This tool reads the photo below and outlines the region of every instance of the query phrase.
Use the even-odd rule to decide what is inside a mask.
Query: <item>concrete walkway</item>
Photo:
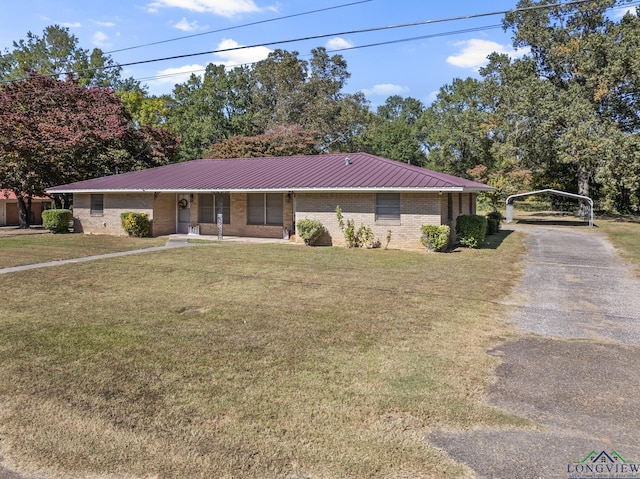
[[[593,466],[591,457],[581,463],[591,452],[615,451],[627,462],[640,463],[640,281],[618,257],[604,236],[592,230],[535,226],[517,228],[525,232],[528,251],[522,280],[508,305],[511,309],[510,320],[523,331],[522,337],[509,341],[487,352],[501,359],[495,383],[488,390],[489,404],[530,420],[538,426],[530,430],[493,430],[483,429],[461,432],[433,431],[428,440],[474,471],[479,478],[499,479],[640,477],[640,474],[614,476],[605,474],[591,475],[586,465]],[[619,459],[612,466],[623,464]]]
[[[177,247],[196,246],[202,245],[202,243],[189,243],[188,240],[190,239],[214,242],[222,242],[261,243],[278,243],[291,244],[288,240],[265,238],[231,237],[231,236],[225,237],[221,240],[214,236],[196,235],[192,236],[184,234],[174,234],[169,236],[166,244],[162,246],[119,252],[109,253],[91,256],[66,259],[34,264],[23,265],[12,267],[0,268],[0,274],[6,274],[16,272],[62,265],[65,264],[86,262],[117,257],[144,253],[164,250]]]

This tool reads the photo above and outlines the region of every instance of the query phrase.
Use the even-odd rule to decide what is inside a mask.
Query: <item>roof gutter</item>
[[[214,188],[187,188],[181,189],[177,188],[167,189],[138,188],[132,189],[57,189],[45,190],[49,194],[94,194],[117,193],[206,193],[217,192],[240,193],[276,193],[280,192],[285,193],[291,192],[300,193],[365,193],[388,192],[426,193],[465,192],[473,192],[494,191],[493,187],[389,187],[368,187],[356,188],[352,187],[338,188],[299,188],[292,187],[288,188],[257,188],[253,189],[249,188],[236,189]]]

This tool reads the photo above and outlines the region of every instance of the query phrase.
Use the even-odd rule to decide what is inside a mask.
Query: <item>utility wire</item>
[[[490,12],[422,21],[391,25],[323,34],[284,40],[266,42],[244,46],[239,46],[194,53],[177,55],[147,60],[138,61],[119,64],[113,66],[124,67],[192,57],[206,55],[235,51],[245,49],[278,45],[345,35],[351,35],[418,26],[485,17],[499,15],[564,6],[575,5],[591,2],[594,0],[574,0],[567,2],[563,2],[547,5],[539,5],[515,9]]]
[[[494,24],[466,29],[443,32],[439,33],[399,39],[366,44],[327,50],[327,53],[336,53],[351,50],[360,49],[399,43],[432,38],[462,34],[487,30],[501,28],[502,24]],[[136,79],[138,81],[144,81],[196,73],[204,71],[206,69],[197,69],[189,71],[165,74],[140,78]],[[227,67],[232,68],[243,65],[252,65],[260,62],[259,61],[255,61],[234,65],[226,65]]]
[[[136,49],[144,47],[157,45],[185,39],[216,33],[252,26],[273,22],[285,19],[293,18],[336,9],[342,8],[359,4],[371,2],[373,0],[361,0],[355,2],[304,12],[253,22],[235,26],[188,35],[149,43],[113,50],[105,53],[109,54]]]
[[[52,74],[48,76],[56,76],[88,72],[101,69],[105,70],[110,69],[173,60],[240,50],[245,49],[278,45],[344,35],[351,35],[418,26],[477,18],[521,12],[583,4],[593,2],[593,0],[572,0],[567,2],[560,2],[553,4],[541,5],[505,10],[428,20],[370,28],[316,35],[291,39],[267,42],[243,46],[239,46],[194,53],[177,55],[167,57],[123,63],[118,63],[97,68],[79,70],[62,73]],[[9,83],[16,80],[5,80],[0,83]]]

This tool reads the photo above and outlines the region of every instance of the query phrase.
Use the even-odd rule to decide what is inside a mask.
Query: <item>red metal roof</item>
[[[492,187],[464,179],[364,153],[345,154],[306,155],[283,157],[241,158],[220,160],[206,159],[174,164],[52,187],[46,190],[50,193],[129,191],[264,191],[275,190],[297,191],[306,190],[422,190],[489,191]]]
[[[12,190],[4,189],[0,189],[0,200],[15,200],[17,199],[15,194]],[[31,198],[33,199],[31,200],[49,200],[52,198],[47,197],[43,197],[35,196]]]

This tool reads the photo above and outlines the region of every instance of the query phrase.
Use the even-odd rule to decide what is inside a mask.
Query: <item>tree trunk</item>
[[[18,205],[19,229],[29,229],[31,222],[31,197],[28,198],[28,203],[25,203],[25,199],[20,194],[16,194]]]
[[[583,165],[579,165],[577,174],[578,184],[578,194],[580,195],[589,197],[589,185],[590,173],[587,168]],[[590,206],[587,201],[580,199],[579,202],[579,216],[586,218],[588,218],[590,214]]]

